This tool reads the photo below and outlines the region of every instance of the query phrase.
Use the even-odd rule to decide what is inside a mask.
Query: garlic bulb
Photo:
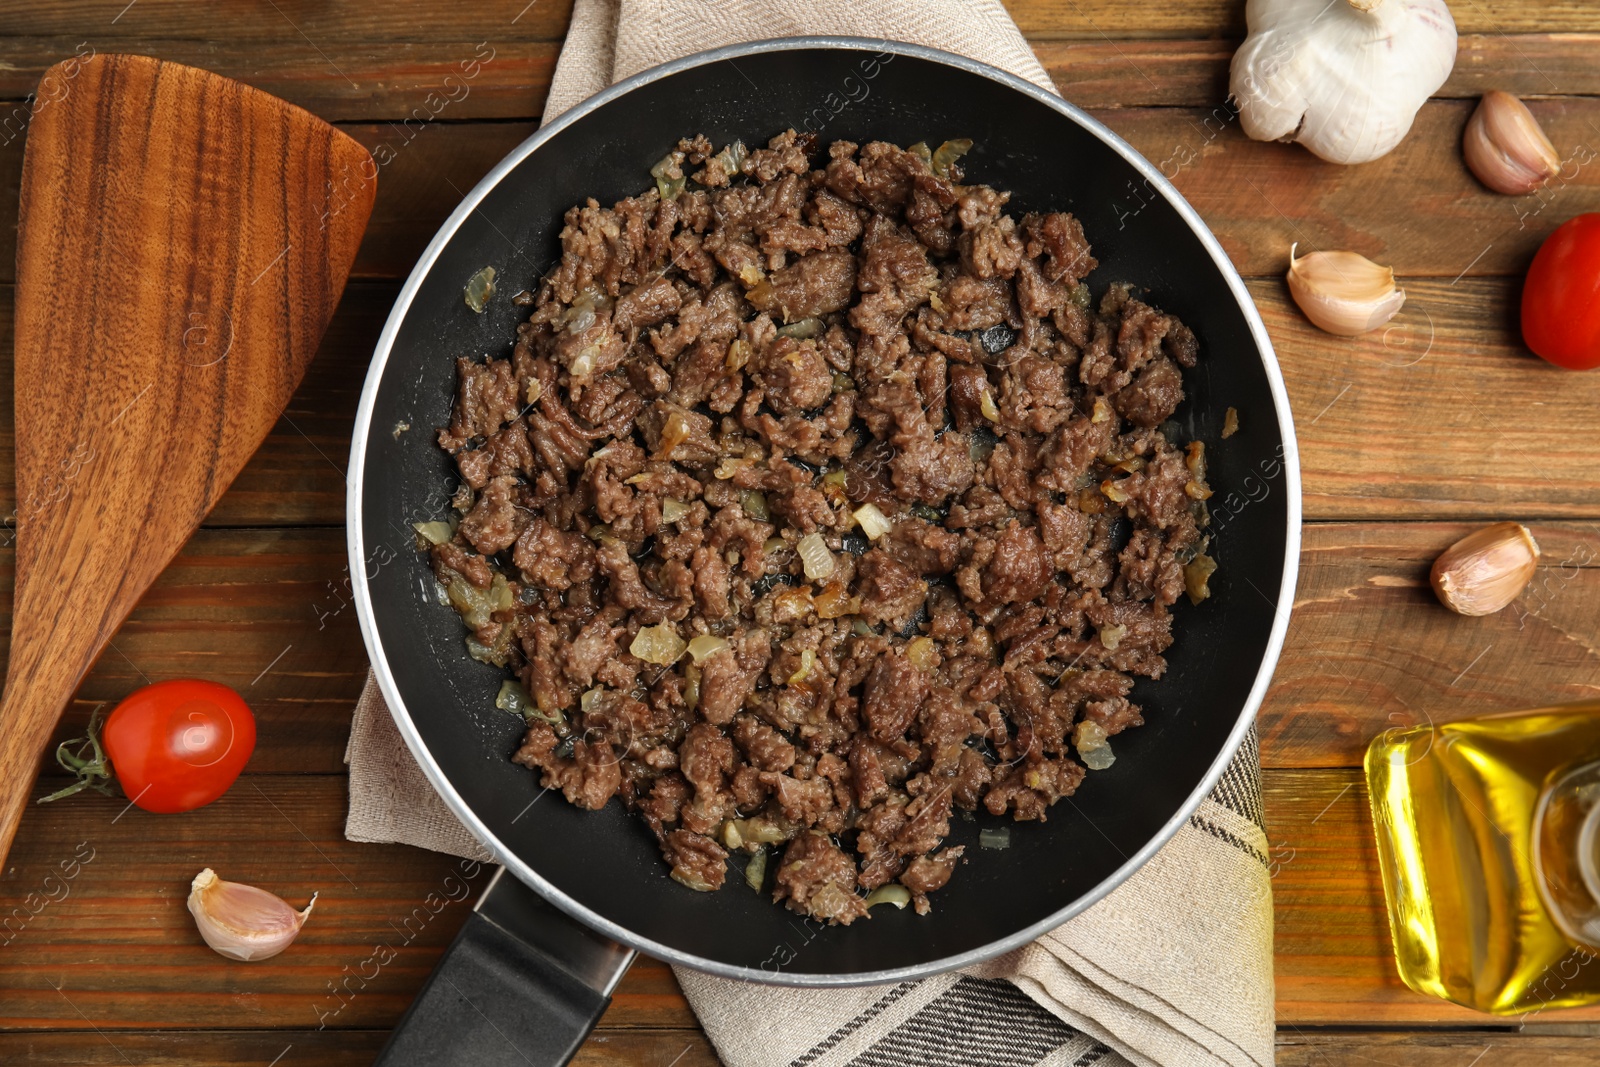
[[[244,961],[263,960],[279,954],[293,942],[314,908],[316,893],[303,911],[297,912],[286,902],[272,893],[252,886],[221,880],[212,869],[206,868],[194,878],[187,904],[202,937],[213,950],[229,958]]]
[[[1444,0],[1249,0],[1247,7],[1248,36],[1231,62],[1230,93],[1238,105],[1244,131],[1255,140],[1294,140],[1325,160],[1343,164],[1366,162],[1384,156],[1404,138],[1423,103],[1448,77],[1456,56],[1456,27]]]
[[[1396,288],[1393,270],[1377,264],[1356,253],[1340,251],[1310,253],[1304,257],[1295,258],[1296,244],[1291,246],[1291,260],[1287,278],[1290,291],[1296,303],[1314,324],[1325,331],[1342,336],[1354,336],[1374,330],[1387,322],[1399,311],[1405,300],[1404,290]]]
[[[1521,595],[1535,574],[1540,554],[1539,547],[1526,527],[1514,522],[1502,522],[1482,528],[1453,544],[1437,558],[1430,572],[1430,581],[1439,599],[1445,606],[1462,615],[1484,616],[1501,610]]]
[[[1561,171],[1560,157],[1529,109],[1516,96],[1494,89],[1485,95],[1469,121],[1463,137],[1463,157],[1474,175],[1489,188],[1508,195],[1522,195],[1532,192]]]

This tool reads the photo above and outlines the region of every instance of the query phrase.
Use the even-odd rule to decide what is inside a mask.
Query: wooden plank
[[[1069,39],[1155,37],[1182,38],[1216,36],[1243,37],[1245,30],[1245,5],[1232,0],[1190,0],[1184,3],[1127,6],[1112,0],[1004,0],[1023,34],[1032,39]],[[1585,0],[1529,0],[1513,5],[1495,5],[1476,0],[1452,3],[1451,11],[1460,33],[1519,33],[1592,31],[1600,28],[1600,11]]]
[[[117,48],[212,70],[280,96],[331,121],[533,119],[541,113],[560,46],[558,42],[521,40],[329,41],[316,47],[298,38],[275,42],[270,50],[230,38],[225,40],[131,40]],[[1212,106],[1228,97],[1228,67],[1239,42],[1236,38],[1109,40],[1096,37],[1082,40],[1034,39],[1031,45],[1064,97],[1083,107]],[[1437,95],[1442,98],[1475,97],[1494,87],[1523,96],[1600,94],[1600,68],[1589,61],[1600,44],[1600,34],[1462,35],[1455,70]],[[0,37],[0,102],[0,142],[20,132],[29,117],[24,98],[62,91],[52,85],[40,93],[39,78],[51,64],[77,55],[89,43],[77,37]]]
[[[1389,1033],[1365,1031],[1350,1033],[1329,1033],[1280,1028],[1276,1039],[1277,1067],[1327,1067],[1331,1064],[1375,1063],[1402,1064],[1411,1067],[1470,1067],[1474,1062],[1490,1067],[1587,1067],[1595,1061],[1595,1039],[1590,1036],[1550,1036],[1526,1033],[1469,1032],[1453,1033]]]
[[[1213,106],[1228,98],[1229,66],[1240,39],[1230,37],[1168,40],[1091,39],[1066,41],[1034,38],[1029,43],[1065,98],[1086,108],[1170,106]],[[1489,33],[1461,35],[1454,71],[1435,96],[1441,99],[1478,97],[1492,88],[1523,96],[1592,95],[1600,91],[1600,70],[1592,61],[1600,39],[1595,33],[1562,33],[1515,35]]]
[[[341,839],[345,783],[338,776],[249,776],[213,806],[181,816],[153,816],[101,797],[31,811],[0,887],[0,922],[12,915],[11,941],[0,954],[0,1030],[146,1030],[211,1027],[314,1029],[327,1013],[327,1029],[384,1029],[392,1024],[467,912],[465,883],[454,859],[398,846],[355,845]],[[1264,775],[1275,892],[1279,1018],[1282,1028],[1346,1024],[1473,1027],[1514,1025],[1407,991],[1393,971],[1365,794],[1356,770],[1269,771]],[[294,948],[268,964],[246,965],[225,961],[200,944],[183,904],[188,880],[205,864],[227,877],[260,882],[296,901],[323,890],[316,913]],[[625,980],[606,1021],[607,1028],[693,1027],[693,1019],[666,966],[643,960]],[[342,1000],[330,993],[385,944],[395,951],[395,959]],[[1600,1007],[1545,1013],[1528,1021],[1529,1031],[1600,1021]],[[93,851],[63,892],[44,878],[72,858],[82,841]],[[426,921],[405,922],[432,894],[437,911]],[[24,922],[14,916],[32,892],[36,914]],[[47,890],[59,898],[40,907]]]
[[[1285,648],[1259,719],[1263,762],[1271,767],[1359,766],[1369,741],[1388,729],[1600,697],[1600,636],[1595,633],[1595,604],[1600,598],[1600,525],[1536,523],[1530,525],[1543,551],[1540,567],[1524,596],[1502,612],[1481,619],[1454,615],[1437,602],[1427,578],[1434,557],[1475,525],[1388,522],[1376,524],[1311,524],[1304,530],[1301,577]]]
[[[67,1031],[0,1034],[0,1061],[15,1067],[124,1067],[131,1062],[144,1067],[261,1067],[281,1055],[281,1067],[346,1067],[369,1064],[388,1039],[386,1031],[259,1030],[124,1031],[79,1032]],[[616,1030],[603,1023],[571,1062],[574,1067],[719,1067],[720,1062],[702,1032],[697,1029]]]
[[[1358,167],[1338,167],[1318,160],[1297,146],[1250,142],[1220,98],[1212,109],[1148,108],[1099,109],[1095,113],[1170,176],[1215,231],[1240,270],[1247,275],[1278,275],[1286,265],[1289,247],[1352,249],[1393,267],[1403,276],[1467,277],[1520,274],[1543,237],[1562,220],[1600,205],[1600,99],[1565,97],[1531,103],[1567,163],[1565,172],[1537,194],[1515,198],[1496,195],[1477,185],[1459,159],[1459,138],[1472,104],[1468,101],[1436,101],[1424,107],[1408,140],[1386,158]],[[354,271],[359,278],[403,278],[438,226],[479,178],[536,128],[532,122],[458,123],[440,121],[427,124],[363,123],[342,127],[372,149],[385,144],[376,207]],[[0,146],[0,217],[14,217],[22,142],[19,136]],[[14,230],[0,228],[0,282],[13,277]],[[1132,189],[1117,206],[1130,227],[1138,227],[1139,191]]]
[[[297,1067],[336,1067],[370,1063],[388,1036],[382,1031],[249,1030],[140,1032],[119,1030],[100,1032],[37,1032],[0,1034],[0,1059],[17,1067],[123,1067],[129,1061],[145,1067],[259,1067],[287,1049],[281,1064]],[[1474,1055],[1483,1054],[1480,1063],[1497,1067],[1588,1067],[1593,1061],[1594,1037],[1484,1032],[1336,1032],[1284,1029],[1276,1037],[1278,1067],[1316,1067],[1359,1062],[1404,1063],[1409,1067],[1468,1067]],[[572,1062],[575,1067],[716,1067],[722,1063],[699,1029],[614,1030],[602,1024]]]
[[[1385,329],[1352,340],[1316,330],[1291,302],[1283,281],[1252,281],[1248,287],[1263,316],[1283,370],[1300,443],[1307,519],[1354,519],[1593,517],[1600,494],[1600,466],[1592,436],[1573,430],[1590,425],[1600,397],[1600,375],[1575,374],[1544,363],[1523,348],[1514,316],[1521,284],[1510,278],[1478,281],[1408,280],[1406,307]]]
[[[181,1028],[387,1029],[393,1025],[467,914],[490,868],[405,846],[354,844],[343,839],[346,783],[342,776],[247,776],[215,804],[180,816],[157,816],[95,794],[29,810],[0,886],[0,1030],[155,1030]],[[320,891],[315,913],[292,948],[268,963],[244,964],[220,958],[200,941],[184,904],[190,879],[206,865],[232,880],[261,884],[297,903]],[[607,1024],[614,1027],[687,1027],[694,1022],[666,965],[642,960],[619,987]]]
[[[1233,113],[1220,104],[1207,112],[1163,108],[1101,111],[1096,114],[1169,176],[1217,235],[1240,271],[1247,275],[1278,274],[1286,268],[1290,248],[1356,250],[1406,276],[1458,277],[1521,274],[1541,241],[1555,226],[1576,214],[1600,209],[1600,99],[1566,97],[1529,103],[1565,162],[1563,173],[1534,195],[1507,198],[1479,186],[1460,160],[1460,136],[1474,104],[1469,101],[1435,101],[1423,106],[1407,139],[1389,155],[1367,164],[1345,168],[1321,161],[1297,145],[1254,142],[1245,137]],[[1140,201],[1132,190],[1119,209],[1135,227]]]
[[[171,39],[207,40],[216,35],[251,43],[265,53],[287,42],[308,43],[323,47],[331,41],[413,41],[507,39],[549,41],[563,38],[570,20],[573,0],[480,0],[469,8],[416,0],[399,0],[379,6],[355,0],[274,0],[266,5],[240,0],[212,3],[205,18],[196,18],[193,7],[182,0],[86,0],[66,6],[21,0],[0,0],[0,23],[7,35],[88,38],[102,51],[113,51],[124,42]]]
[[[270,47],[229,36],[223,39],[136,39],[116,43],[115,51],[147,55],[212,71],[269,92],[329,120],[442,120],[536,118],[541,114],[560,46],[558,41],[513,38],[493,41],[455,36],[428,41],[378,40],[328,41],[318,46],[296,35],[273,42]],[[0,37],[0,101],[12,101],[0,106],[0,142],[19,131],[29,115],[15,104],[35,94],[44,99],[71,91],[69,82],[39,85],[44,73],[52,64],[86,54],[94,45],[83,37]]]
[[[126,1067],[131,1063],[146,1067],[261,1067],[277,1060],[278,1067],[347,1067],[354,1064],[370,1064],[388,1038],[387,1031],[369,1030],[345,1031],[302,1029],[195,1030],[148,1032],[122,1030],[0,1033],[0,1061],[19,1067]]]
[[[304,38],[321,45],[341,39],[379,41],[478,38],[557,39],[564,34],[571,13],[571,0],[481,0],[469,9],[405,0],[376,7],[353,0],[283,0],[267,5],[241,3],[217,4],[211,19],[196,19],[184,0],[141,0],[128,11],[126,0],[88,0],[65,6],[7,0],[0,4],[0,24],[10,34],[26,36],[89,36],[110,46],[125,40],[176,38],[206,39],[223,27],[232,39],[269,43]],[[1046,39],[1243,37],[1244,7],[1235,0],[1191,0],[1187,3],[1130,6],[1117,0],[1007,0],[1007,7],[1026,37]],[[1512,7],[1469,0],[1452,6],[1460,33],[1530,33],[1600,31],[1600,12],[1584,0],[1530,0]]]
[[[82,683],[57,730],[56,741],[81,735],[92,710],[103,703],[109,707],[146,682],[181,677],[200,677],[231,685],[243,695],[257,718],[259,740],[248,770],[255,774],[341,774],[352,708],[366,678],[366,657],[346,582],[346,557],[342,528],[201,530],[150,589]],[[11,601],[11,548],[0,549],[0,625],[9,636]],[[59,788],[61,771],[49,760],[45,768]]]

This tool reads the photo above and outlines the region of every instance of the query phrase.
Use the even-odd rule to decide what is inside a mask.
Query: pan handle
[[[398,1024],[374,1067],[562,1067],[572,1058],[610,1003],[610,994],[634,959],[635,952],[603,937],[556,909],[502,867],[496,872],[468,920]]]

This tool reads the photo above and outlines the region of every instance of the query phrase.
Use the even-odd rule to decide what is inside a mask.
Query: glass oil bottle
[[[1386,732],[1370,744],[1365,763],[1382,876],[1399,974],[1411,989],[1496,1015],[1524,1014],[1600,1001],[1600,701]]]

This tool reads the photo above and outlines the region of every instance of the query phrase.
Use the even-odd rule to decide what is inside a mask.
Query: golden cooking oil
[[[1521,1014],[1600,1001],[1600,701],[1386,732],[1370,744],[1365,763],[1395,954],[1401,978],[1414,990],[1497,1015]]]

